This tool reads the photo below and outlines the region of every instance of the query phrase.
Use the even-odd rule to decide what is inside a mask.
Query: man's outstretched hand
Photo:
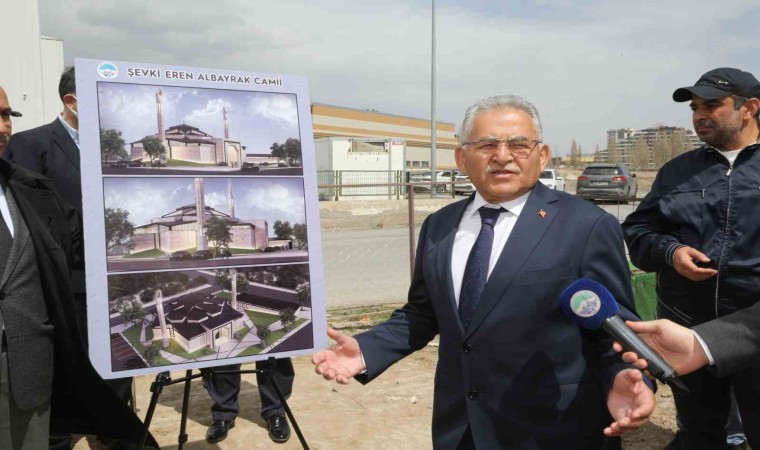
[[[366,369],[362,360],[361,351],[357,340],[351,336],[345,335],[334,329],[328,328],[327,333],[329,338],[333,339],[336,343],[328,348],[318,352],[312,356],[312,362],[315,366],[315,372],[321,375],[327,380],[335,380],[341,384],[347,384],[350,378],[360,373]]]
[[[653,392],[643,381],[643,374],[637,369],[626,369],[617,374],[607,397],[607,406],[612,416],[615,421],[608,427],[604,429],[604,434],[608,436],[619,436],[637,429],[648,421],[655,408],[656,401]]]

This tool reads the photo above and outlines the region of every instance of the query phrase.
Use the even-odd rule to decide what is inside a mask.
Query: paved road
[[[258,171],[244,170],[225,167],[176,167],[151,168],[150,167],[140,168],[102,167],[102,173],[105,175],[156,175],[160,176],[169,175],[185,175],[190,176],[213,175],[263,175],[270,176],[275,175],[280,176],[284,175],[295,176],[303,175],[303,169],[300,167],[288,167],[284,168],[274,167],[263,168]]]
[[[405,302],[410,281],[408,232],[406,226],[396,228],[322,230],[322,237],[327,309],[336,309],[388,303]],[[598,205],[621,221],[635,209],[636,204],[618,204],[608,203]]]
[[[251,255],[237,255],[227,258],[217,258],[205,260],[171,260],[165,256],[158,259],[112,259],[108,261],[108,272],[146,271],[168,269],[241,266],[250,265],[267,265],[285,263],[308,262],[308,253],[303,250],[287,250],[287,251],[267,253],[259,253]]]

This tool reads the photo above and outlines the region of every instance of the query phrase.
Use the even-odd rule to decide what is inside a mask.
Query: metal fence
[[[319,184],[319,192],[332,192],[331,201],[321,201],[323,257],[328,309],[404,302],[411,278],[417,234],[422,220],[429,214],[449,203],[465,197],[450,194],[430,194],[431,183],[383,183],[376,185]],[[638,199],[625,199],[624,201],[597,203],[599,207],[614,215],[622,222],[638,205]],[[346,192],[358,188],[372,189],[385,193],[385,198],[370,202],[367,196],[358,196],[352,199],[345,196],[335,202],[335,192]],[[413,187],[426,186],[427,192],[420,194]],[[395,193],[388,199],[387,192]],[[331,179],[346,180],[336,176]]]

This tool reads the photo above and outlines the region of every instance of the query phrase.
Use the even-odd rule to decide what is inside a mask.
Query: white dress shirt
[[[6,196],[2,185],[0,185],[0,212],[10,232],[11,237],[15,236],[14,235],[14,227],[8,205]]]
[[[458,227],[453,248],[451,266],[451,270],[456,303],[458,304],[467,259],[480,231],[481,221],[478,209],[482,206],[488,204],[477,191],[473,200],[466,208]],[[529,192],[513,200],[493,205],[494,208],[502,207],[507,211],[501,213],[494,227],[494,240],[489,265],[488,273],[489,277],[497,261],[531,192]]]

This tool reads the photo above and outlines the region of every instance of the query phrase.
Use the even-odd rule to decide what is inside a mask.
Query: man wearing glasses
[[[604,449],[606,435],[617,436],[643,425],[654,408],[654,394],[642,379],[642,374],[615,356],[608,336],[579,329],[560,309],[559,294],[577,278],[589,277],[605,285],[625,309],[634,310],[629,270],[624,251],[622,232],[616,218],[589,203],[538,183],[539,175],[550,159],[550,147],[542,142],[542,130],[537,108],[518,96],[502,96],[483,99],[466,111],[455,156],[459,170],[468,174],[477,191],[470,198],[451,204],[428,217],[422,226],[408,302],[387,321],[353,338],[330,329],[327,333],[337,344],[312,356],[318,374],[345,384],[351,376],[368,383],[404,356],[422,348],[439,334],[439,363],[436,371],[432,434],[435,449],[505,448],[512,449]]]
[[[17,118],[22,117],[21,113],[13,110],[9,104],[7,96],[4,90],[0,87],[0,155],[1,157],[9,142],[12,131],[12,125],[11,118],[13,117]]]
[[[78,110],[75,70],[73,66],[65,69],[60,77],[58,91],[63,107],[62,113],[50,123],[36,128],[17,133],[2,156],[5,160],[46,177],[54,182],[59,195],[82,215],[82,205]],[[83,338],[87,343],[87,324],[86,297],[83,272],[78,272],[73,276],[74,299],[79,325]],[[107,382],[126,403],[131,402],[132,377],[107,380]],[[67,435],[52,435],[50,449],[55,450],[71,448],[71,436]]]
[[[135,444],[142,434],[143,426],[135,414],[119,400],[90,364],[77,327],[73,301],[71,273],[83,265],[83,247],[80,215],[61,199],[50,180],[0,159],[0,449],[7,450],[48,448],[48,429],[73,431],[84,434],[97,433]],[[10,108],[5,91],[0,86],[0,150],[4,150],[12,131],[10,118],[21,116]],[[151,448],[158,446],[151,435],[148,440]]]

